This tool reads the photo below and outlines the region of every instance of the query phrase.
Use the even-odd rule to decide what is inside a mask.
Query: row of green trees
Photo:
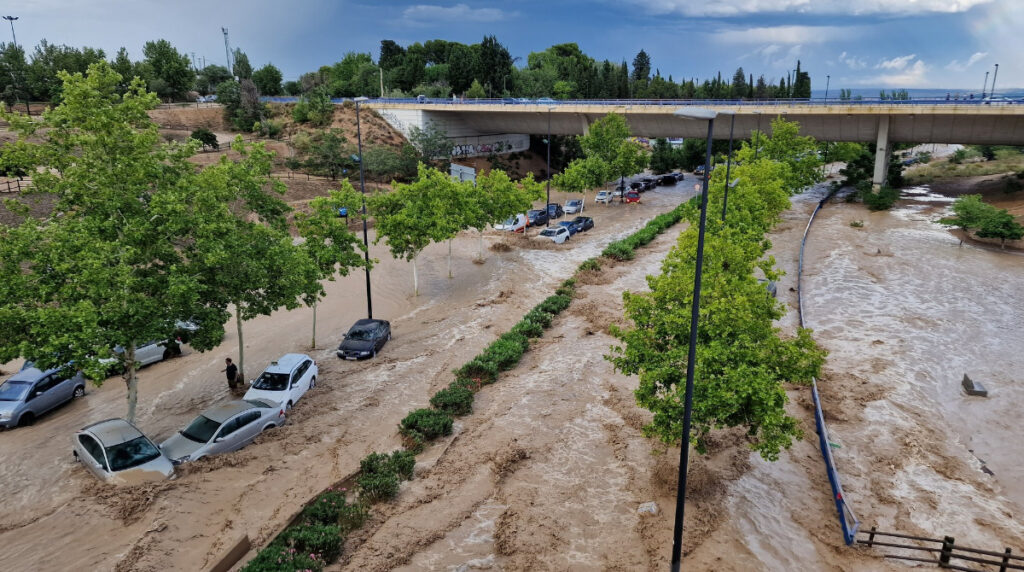
[[[123,77],[118,89],[123,94],[128,88],[132,77],[143,78],[148,90],[165,99],[182,99],[187,92],[194,91],[204,95],[214,93],[220,84],[231,79],[251,80],[262,95],[278,95],[283,93],[281,70],[269,63],[254,71],[244,51],[234,50],[232,70],[212,64],[199,69],[185,52],[180,51],[167,40],[161,39],[144,43],[142,60],[134,61],[129,57],[127,49],[123,47],[109,60],[110,66]],[[9,105],[19,101],[59,101],[62,85],[57,72],[85,73],[91,64],[108,60],[103,49],[53,44],[44,39],[27,55],[24,47],[10,43],[0,43],[0,97]]]
[[[724,169],[716,169],[710,183],[702,291],[696,353],[692,435],[698,451],[704,452],[708,434],[716,428],[746,426],[750,447],[772,461],[801,434],[797,421],[786,413],[785,382],[808,384],[820,371],[826,354],[812,341],[809,330],[799,328],[794,338],[784,338],[774,322],[783,316],[785,306],[770,296],[757,276],[776,281],[781,275],[768,251],[772,244],[764,237],[790,205],[788,197],[820,179],[820,162],[815,154],[816,144],[810,137],[799,137],[797,124],[777,118],[772,125],[772,137],[763,137],[757,161],[754,149],[745,143],[736,154],[731,175],[741,182],[729,190],[727,218],[721,220],[722,204],[726,183]],[[637,402],[655,415],[645,432],[671,443],[678,442],[682,433],[683,405],[698,226],[699,204],[695,199],[683,215],[690,223],[663,262],[661,275],[648,277],[649,293],[625,293],[625,312],[633,326],[613,330],[621,343],[608,358],[623,373],[640,375]]]

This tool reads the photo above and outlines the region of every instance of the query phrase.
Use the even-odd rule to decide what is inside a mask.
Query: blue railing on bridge
[[[445,98],[371,98],[368,103],[424,104],[437,105],[546,105],[550,106],[573,105],[632,106],[744,106],[833,105],[851,106],[868,105],[891,105],[895,106],[914,105],[1024,105],[1024,99],[997,98],[993,99],[920,98],[907,100],[873,98],[851,99],[830,98],[758,99],[618,99],[555,100],[522,98],[459,99]],[[289,103],[296,103],[301,98],[294,96],[260,97],[264,102]],[[338,104],[354,100],[351,98],[333,98],[331,102]]]

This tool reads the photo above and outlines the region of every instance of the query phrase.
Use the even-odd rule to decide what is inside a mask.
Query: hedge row
[[[687,203],[683,203],[671,211],[664,213],[653,218],[643,227],[626,238],[609,243],[603,251],[602,255],[619,261],[632,260],[635,256],[635,249],[647,245],[663,232],[678,223],[682,218]],[[589,264],[589,260],[583,264]]]
[[[497,381],[499,373],[514,368],[529,348],[529,340],[541,337],[557,315],[570,306],[575,289],[575,278],[570,278],[562,283],[552,295],[533,308],[516,324],[475,357],[454,372],[456,380],[430,398],[431,407],[413,410],[400,423],[400,431],[407,448],[390,454],[372,453],[361,461],[357,485],[358,502],[349,505],[346,489],[328,488],[307,505],[295,523],[284,531],[243,568],[244,572],[310,571],[319,572],[339,557],[347,534],[363,525],[371,503],[393,499],[398,493],[400,481],[412,478],[416,455],[427,441],[452,434],[453,418],[471,413],[475,393],[483,386]],[[621,260],[633,259],[635,249],[652,241],[656,236],[681,220],[684,204],[671,211],[657,216],[636,232],[624,239],[610,243],[602,255]],[[589,258],[579,265],[577,272],[600,269],[600,262]]]

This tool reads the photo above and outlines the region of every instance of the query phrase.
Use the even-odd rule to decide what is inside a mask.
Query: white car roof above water
[[[296,366],[304,360],[311,359],[308,355],[295,353],[290,353],[282,356],[268,365],[265,371],[275,373],[290,373]]]

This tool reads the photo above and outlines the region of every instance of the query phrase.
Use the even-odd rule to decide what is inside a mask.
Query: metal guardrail
[[[941,539],[878,531],[874,526],[868,531],[860,531],[860,536],[867,536],[867,540],[860,538],[856,539],[856,543],[870,547],[885,547],[913,553],[925,552],[932,553],[931,557],[912,556],[908,554],[883,554],[887,558],[935,564],[939,567],[967,572],[987,572],[995,568],[1002,572],[1009,570],[1024,570],[1024,556],[1012,555],[1012,549],[1008,547],[1002,553],[957,545],[954,537],[947,536]],[[911,544],[876,540],[876,537],[893,538],[932,545]],[[985,569],[966,567],[953,562],[958,560],[990,567]]]
[[[993,100],[971,99],[922,98],[902,100],[875,98],[849,99],[829,98],[757,99],[604,99],[563,100],[520,98],[483,98],[479,99],[457,98],[370,98],[366,104],[381,104],[480,105],[550,105],[554,106],[577,105],[624,106],[775,106],[805,105],[814,106],[855,106],[872,105],[915,106],[919,105],[986,106],[1024,105],[1024,99],[1015,100],[1006,98]],[[261,101],[281,103],[295,103],[301,98],[297,96],[276,96],[274,97],[261,97]],[[339,104],[353,100],[353,98],[332,98],[332,103]]]
[[[816,427],[819,438],[819,447],[824,461],[845,543],[849,546],[853,544],[859,529],[860,523],[846,499],[832,453],[827,427],[824,420],[816,379],[812,379],[812,395],[815,411],[815,419]],[[802,307],[802,276],[805,245],[809,232],[818,212],[831,197],[832,192],[817,204],[807,223],[800,245],[797,281],[798,309],[799,325],[805,328]]]

